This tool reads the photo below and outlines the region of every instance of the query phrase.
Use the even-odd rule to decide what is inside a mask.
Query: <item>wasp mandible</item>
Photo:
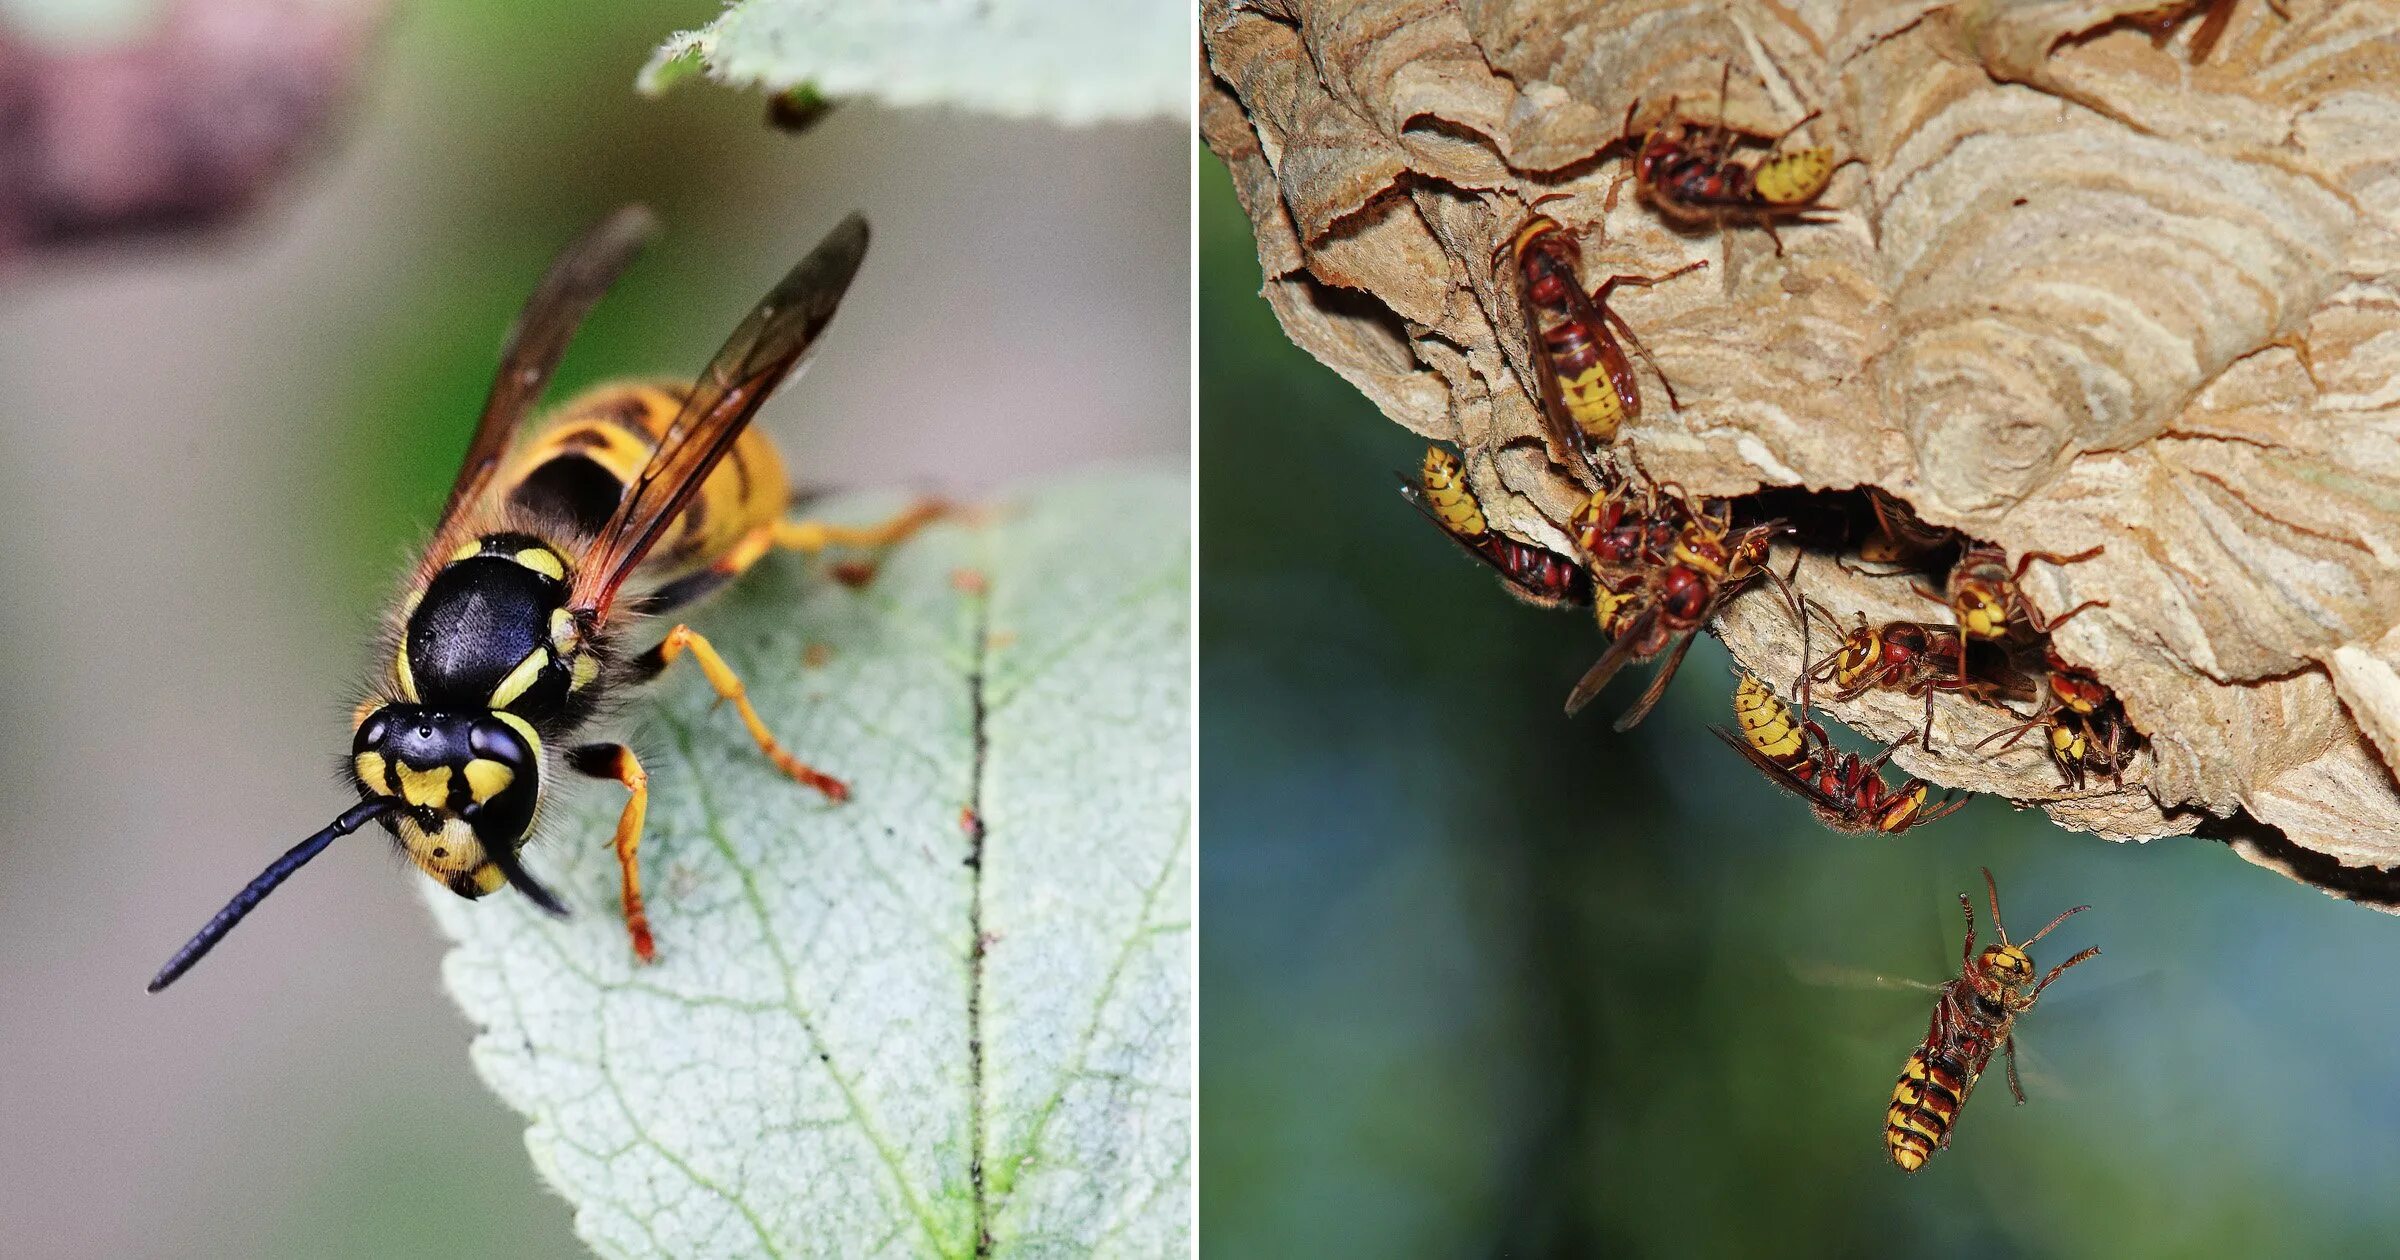
[[[2005,1051],[2007,1081],[2018,1104],[2026,1101],[2016,1067],[2015,1022],[2064,971],[2101,953],[2097,947],[2087,948],[2054,967],[2035,984],[2034,966],[2026,950],[2070,917],[2090,907],[2078,905],[2062,912],[2039,932],[2021,943],[2010,944],[1997,903],[1996,885],[1988,868],[1982,869],[2000,942],[1977,951],[1971,900],[1965,892],[1958,895],[1967,926],[1959,977],[1941,986],[1925,1040],[1909,1057],[1895,1086],[1886,1115],[1885,1140],[1890,1158],[1906,1172],[1914,1173],[1934,1152],[1947,1146],[1957,1116],[1995,1051]]]
[[[573,740],[612,698],[688,654],[776,767],[834,801],[847,796],[845,784],[785,751],[747,700],[741,680],[703,635],[678,622],[645,651],[627,642],[643,617],[685,608],[736,578],[770,550],[889,545],[939,514],[925,503],[880,526],[848,528],[784,519],[792,496],[776,449],[749,423],[774,389],[808,360],[864,258],[870,235],[864,218],[850,215],[763,297],[692,384],[606,384],[577,397],[535,426],[525,425],[578,326],[655,228],[652,214],[632,205],[604,219],[555,260],[510,333],[479,423],[432,538],[389,622],[368,697],[356,707],[347,773],[359,800],[328,826],[274,861],[170,959],[148,986],[153,993],[177,980],[287,878],[338,838],[379,821],[417,868],[461,897],[479,898],[507,885],[554,914],[564,905],[522,865],[521,851],[549,788],[562,769],[620,784],[630,793],[614,835],[626,928],[638,959],[655,955],[636,859],[648,800],[647,774],[628,746]]]

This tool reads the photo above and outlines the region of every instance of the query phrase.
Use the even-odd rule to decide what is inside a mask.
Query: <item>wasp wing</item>
[[[1565,707],[1566,715],[1573,716],[1590,703],[1623,666],[1635,659],[1635,644],[1645,638],[1657,615],[1656,609],[1648,609],[1637,615],[1612,642],[1607,650],[1583,676],[1570,694]]]
[[[1709,729],[1768,777],[1771,782],[1816,807],[1824,803],[1826,795],[1812,783],[1800,777],[1787,767],[1764,754],[1739,735],[1721,726],[1712,725]]]
[[[1697,631],[1687,631],[1679,637],[1675,645],[1655,674],[1653,680],[1633,706],[1627,709],[1613,724],[1613,729],[1622,734],[1640,723],[1663,696],[1696,636]]]
[[[580,567],[571,605],[584,610],[604,610],[727,453],[777,386],[804,365],[856,274],[870,241],[866,219],[854,213],[843,220],[760,301],[696,380],[682,408],[600,532],[589,561]]]
[[[656,218],[645,206],[627,205],[607,216],[561,252],[523,308],[506,338],[491,391],[441,517],[446,524],[464,506],[477,500],[506,456],[522,423],[541,398],[568,344],[591,309],[626,269],[655,230]]]

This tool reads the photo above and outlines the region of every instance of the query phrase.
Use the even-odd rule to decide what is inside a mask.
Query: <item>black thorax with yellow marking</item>
[[[501,865],[529,833],[542,796],[542,747],[581,726],[592,712],[593,683],[605,664],[604,648],[566,605],[571,574],[559,550],[531,534],[499,531],[465,544],[431,577],[405,616],[391,665],[396,698],[364,714],[354,734],[351,769],[366,795],[397,798],[401,807],[382,819],[418,863],[466,896],[482,895],[505,883]]]

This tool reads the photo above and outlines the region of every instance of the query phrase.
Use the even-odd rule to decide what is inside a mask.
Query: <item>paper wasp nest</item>
[[[2060,823],[2126,839],[2208,830],[2258,859],[2360,900],[2399,902],[2400,846],[2400,570],[2400,0],[2239,0],[2208,58],[2191,56],[2202,4],[2163,47],[2125,20],[2159,0],[1586,0],[1205,0],[1203,128],[1255,224],[1269,299],[1290,335],[1412,431],[1459,447],[1495,525],[1553,547],[1586,488],[1545,450],[1514,293],[1490,257],[1535,200],[1581,238],[1585,281],[1709,260],[1703,272],[1612,298],[1681,396],[1680,412],[1645,368],[1646,413],[1623,433],[1653,475],[1706,495],[1741,495],[1765,486],[1884,487],[1932,521],[2022,552],[2106,550],[2074,566],[2033,565],[2024,589],[2051,614],[2087,598],[2108,602],[2060,627],[2057,649],[2113,687],[2151,746],[2115,788],[2068,792],[2034,737],[2001,754],[1969,746],[2014,720],[1998,708],[1937,699],[1933,753],[1902,752],[1901,765],[1938,782],[2042,804]],[[1770,134],[1821,108],[1801,137],[1849,157],[1825,195],[1828,223],[1781,226],[1782,255],[1758,229],[1674,231],[1626,189],[1604,216],[1628,104],[1713,118],[1728,64],[1727,118]],[[1864,575],[1812,556],[1798,583],[1837,614],[1947,621],[1902,578]],[[1799,656],[1793,619],[1769,593],[1738,598],[1718,629],[1741,660],[1787,688]],[[1890,739],[1922,719],[1921,701],[1878,693],[1831,711],[1868,734]]]

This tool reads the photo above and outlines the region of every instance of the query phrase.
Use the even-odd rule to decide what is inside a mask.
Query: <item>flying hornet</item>
[[[653,232],[654,217],[638,205],[609,215],[556,259],[520,315],[433,537],[389,620],[366,698],[355,707],[345,774],[357,800],[329,825],[272,862],[170,959],[147,987],[155,993],[180,978],[278,886],[338,838],[379,823],[410,862],[441,886],[472,900],[508,887],[555,915],[564,904],[523,865],[521,853],[552,783],[566,772],[621,785],[629,794],[614,834],[625,926],[637,959],[655,957],[637,859],[649,795],[647,773],[626,744],[577,738],[618,696],[689,656],[774,766],[831,801],[847,797],[846,784],[785,750],[748,701],[742,681],[704,635],[677,620],[645,649],[633,641],[646,619],[684,609],[731,582],[770,551],[883,546],[903,538],[939,513],[926,503],[875,527],[847,528],[785,517],[792,494],[775,447],[749,423],[774,390],[811,356],[864,258],[870,234],[865,219],[850,215],[763,297],[694,382],[604,384],[527,424],[576,328]]]
[[[2015,1023],[2064,971],[2101,953],[2091,946],[2050,969],[2037,984],[2028,949],[2068,918],[2090,907],[2077,905],[2061,913],[2031,938],[2012,945],[2001,919],[1994,879],[1987,867],[1983,871],[1999,943],[1978,950],[1971,900],[1965,892],[1958,895],[1967,926],[1960,975],[1937,989],[1938,996],[1924,1042],[1909,1057],[1894,1088],[1885,1119],[1885,1145],[1892,1161],[1911,1174],[1948,1143],[1957,1117],[1995,1051],[2005,1051],[2007,1081],[2018,1104],[2026,1102],[2016,1066]]]

